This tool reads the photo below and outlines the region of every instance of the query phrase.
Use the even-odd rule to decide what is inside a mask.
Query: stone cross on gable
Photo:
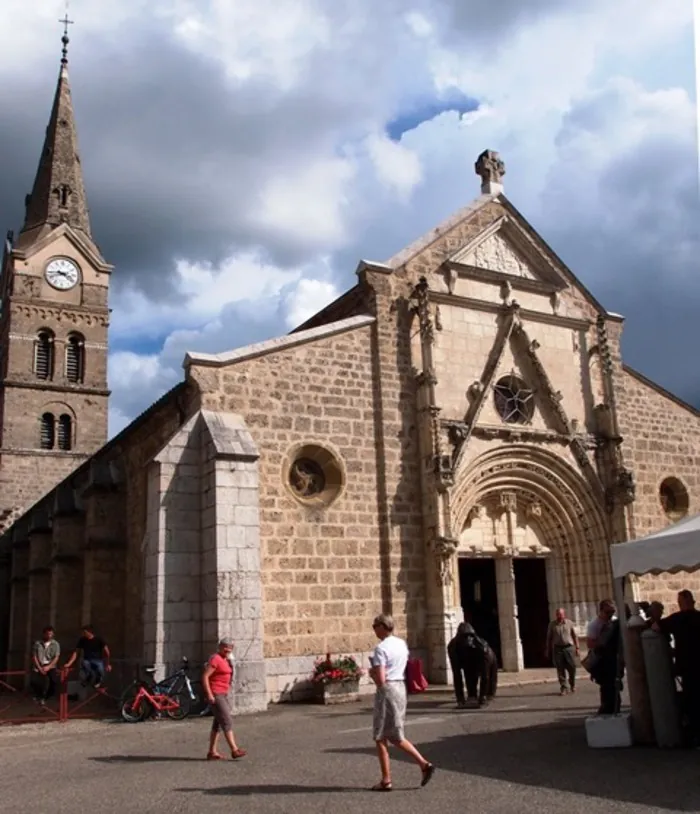
[[[501,193],[503,189],[502,179],[505,174],[505,165],[498,152],[490,150],[486,150],[479,155],[475,165],[475,172],[482,178],[481,190],[482,194],[491,194],[495,195]]]

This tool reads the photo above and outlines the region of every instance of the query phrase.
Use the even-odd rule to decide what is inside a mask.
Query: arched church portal
[[[547,625],[557,607],[563,607],[582,632],[587,621],[595,615],[597,603],[611,592],[607,537],[603,516],[593,489],[564,459],[546,450],[518,445],[491,451],[473,461],[459,479],[451,503],[452,527],[459,541],[453,599],[456,615],[471,619],[478,633],[491,642],[505,671],[546,666],[544,651]]]

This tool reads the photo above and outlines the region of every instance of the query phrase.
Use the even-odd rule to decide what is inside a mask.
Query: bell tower
[[[28,508],[107,441],[108,420],[107,353],[109,315],[108,300],[111,266],[106,262],[92,237],[68,75],[68,23],[65,17],[59,75],[48,126],[31,193],[25,199],[25,219],[19,234],[7,233],[0,276],[0,532],[20,512]]]

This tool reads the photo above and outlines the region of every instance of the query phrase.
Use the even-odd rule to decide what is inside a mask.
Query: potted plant
[[[329,652],[325,657],[318,660],[315,664],[311,680],[314,690],[315,698],[320,702],[326,704],[345,703],[359,699],[359,682],[363,672],[355,659],[351,656],[340,656],[333,658]]]

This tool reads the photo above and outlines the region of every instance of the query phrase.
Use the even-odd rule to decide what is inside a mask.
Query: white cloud
[[[280,173],[270,178],[264,189],[260,192],[257,207],[254,202],[250,217],[265,228],[284,235],[294,242],[320,249],[344,243],[348,238],[345,219],[347,203],[347,188],[356,171],[350,160],[342,158],[318,159],[307,166],[298,167],[292,162],[287,173]]]
[[[419,157],[412,151],[400,143],[391,140],[384,134],[373,134],[368,137],[366,146],[378,180],[396,192],[400,200],[406,201],[415,188],[422,181],[422,170]]]
[[[292,329],[302,324],[316,313],[325,307],[338,297],[340,293],[334,284],[328,281],[313,279],[302,279],[292,291],[285,297],[286,323],[288,328]]]

